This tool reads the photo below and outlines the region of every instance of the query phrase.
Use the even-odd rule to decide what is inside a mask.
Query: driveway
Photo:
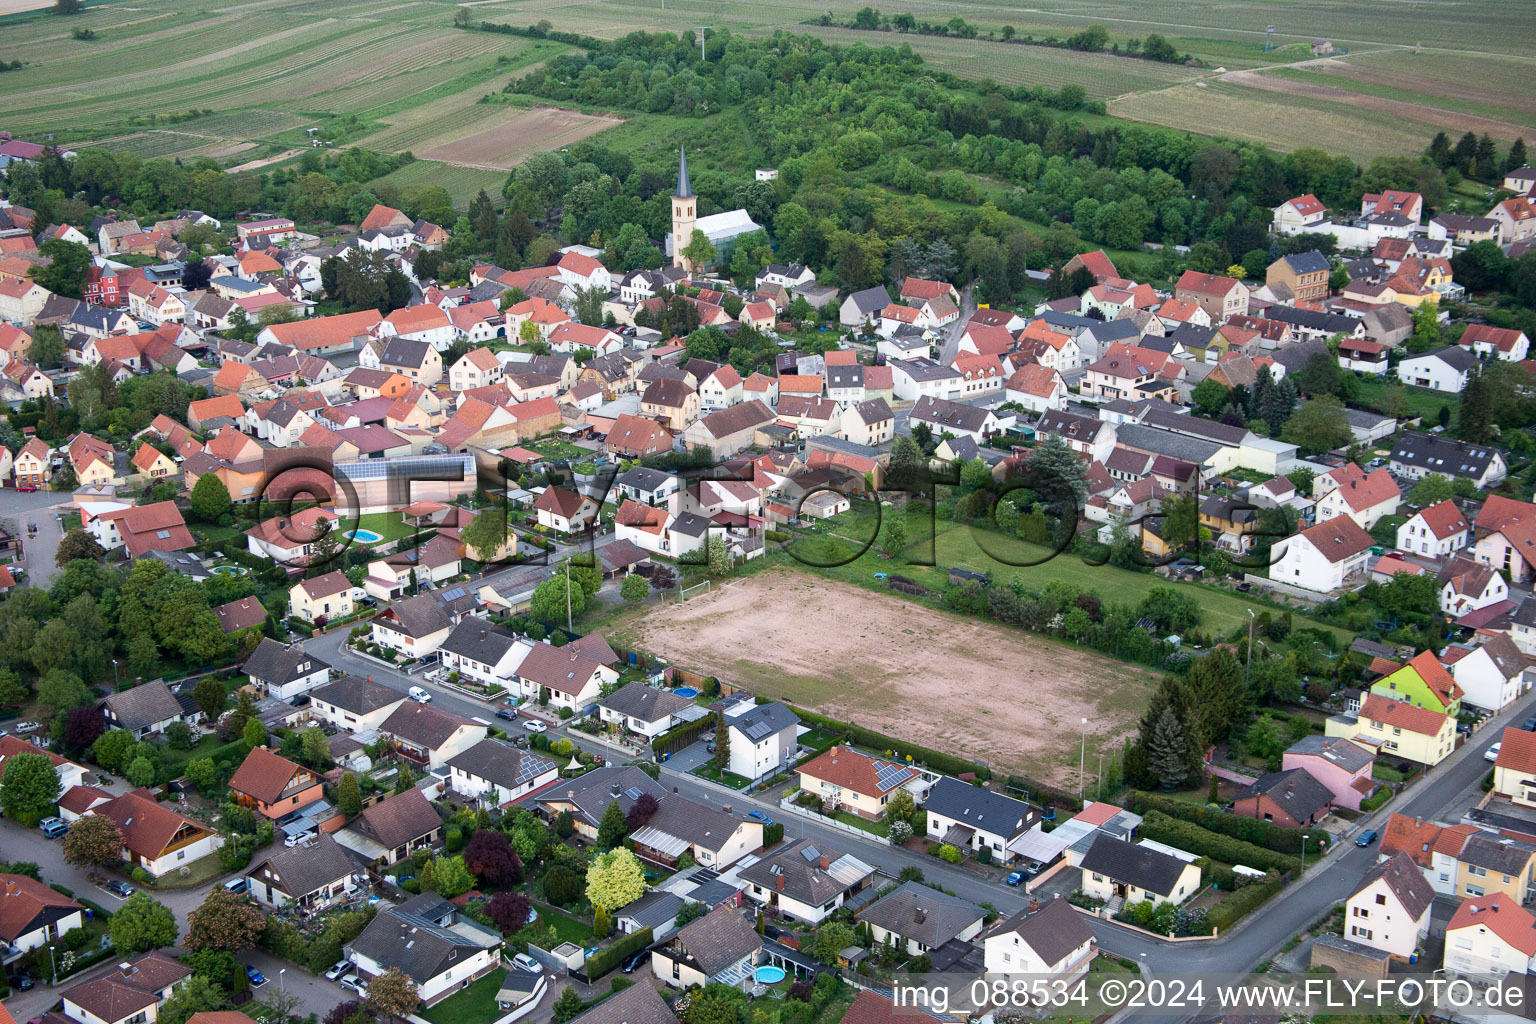
[[[74,507],[69,495],[45,491],[23,492],[10,488],[0,489],[0,522],[8,523],[14,535],[22,540],[24,556],[20,563],[26,568],[31,586],[46,588],[58,571],[54,563],[54,554],[63,534],[63,525],[55,517],[56,512],[72,512]],[[26,532],[29,522],[38,526],[38,536],[29,539]]]
[[[707,749],[707,743],[701,739],[676,752],[665,762],[668,768],[681,772],[690,772],[710,762],[713,756]]]

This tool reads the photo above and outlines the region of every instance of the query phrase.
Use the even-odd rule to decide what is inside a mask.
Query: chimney
[[[829,858],[824,854],[819,857],[819,866],[822,871],[826,871],[829,870]]]
[[[7,880],[5,884],[5,888],[4,892],[6,896],[10,896],[19,894],[19,884],[14,880]]]
[[[921,906],[914,908],[914,919],[916,923],[921,924],[926,920],[926,911]]]
[[[783,891],[785,887],[785,876],[781,874],[775,876],[775,887],[777,891]]]
[[[574,790],[567,790],[567,799],[574,799]]]
[[[732,805],[726,804],[722,806],[722,810],[726,813],[732,813]]]
[[[1038,911],[1041,907],[1040,902],[1036,899],[1031,899],[1028,905],[1028,912],[1033,913]]]

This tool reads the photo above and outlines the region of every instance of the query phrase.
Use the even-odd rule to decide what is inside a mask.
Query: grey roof
[[[1048,310],[1039,317],[1052,327],[1058,329],[1075,337],[1083,331],[1101,326],[1106,322],[1076,314],[1064,313],[1052,310]]]
[[[1125,423],[1117,428],[1117,439],[1127,446],[1170,456],[1199,465],[1205,464],[1226,446],[1222,444],[1183,434],[1135,423]]]
[[[711,520],[694,513],[685,512],[676,516],[669,527],[670,531],[693,537],[702,537],[707,533],[711,525]]]
[[[655,842],[646,842],[646,838],[655,839],[668,837],[718,853],[730,842],[745,819],[707,805],[701,804],[674,793],[663,796],[658,810],[644,826],[633,833],[631,838],[638,844],[659,848]],[[658,834],[647,837],[646,832]]]
[[[468,960],[482,950],[501,946],[500,936],[467,920],[460,920],[454,906],[433,893],[423,893],[396,907],[388,907],[379,913],[349,947],[370,958],[386,969],[394,967],[421,984]]]
[[[666,690],[651,687],[642,681],[636,680],[626,685],[598,702],[599,706],[619,714],[646,722],[654,722],[669,718],[678,712],[693,705],[692,701]]]
[[[394,602],[386,612],[377,616],[371,621],[377,626],[415,638],[422,638],[452,626],[452,617],[434,593],[428,592]]]
[[[937,425],[941,428],[950,427],[971,432],[981,432],[989,415],[987,410],[930,396],[921,396],[912,408],[909,419]]]
[[[827,387],[832,388],[855,388],[864,386],[864,369],[863,365],[841,365],[826,367]]]
[[[642,549],[627,539],[615,539],[597,549],[595,553],[602,562],[602,567],[605,572],[615,572],[645,561],[651,557],[651,553]]]
[[[1174,887],[1186,866],[1184,861],[1152,849],[1099,833],[1080,862],[1084,870],[1103,875],[1118,882],[1129,883],[1148,892],[1171,897]]]
[[[873,868],[851,855],[842,853],[810,839],[803,839],[780,849],[776,854],[764,857],[741,871],[740,876],[743,880],[771,891],[780,891],[790,898],[811,905],[820,905],[867,879],[873,874]],[[783,889],[779,889],[778,878],[783,878]],[[827,868],[820,867],[823,860],[827,862]]]
[[[380,357],[381,366],[401,366],[419,368],[427,361],[428,353],[433,350],[429,342],[411,340],[395,335],[388,340]]]
[[[1065,439],[1089,443],[1095,441],[1101,430],[1108,426],[1105,422],[1092,417],[1061,410],[1049,410],[1041,415],[1037,425],[1037,430],[1042,433],[1052,433],[1060,435]]]
[[[635,931],[646,926],[659,933],[675,919],[687,902],[675,893],[658,890],[653,890],[646,893],[638,900],[629,904],[616,913],[616,917],[633,921],[636,926]]]
[[[937,947],[957,937],[968,928],[982,920],[985,914],[982,908],[967,900],[947,894],[915,881],[908,881],[858,914],[858,919],[929,947]]]
[[[1479,365],[1479,358],[1468,349],[1453,345],[1436,350],[1406,357],[1410,359],[1416,359],[1435,358],[1461,373],[1467,372]]]
[[[352,864],[344,849],[328,834],[321,834],[318,839],[304,845],[288,849],[280,848],[250,871],[248,875],[264,875],[263,880],[270,886],[296,899],[346,878],[352,872]]]
[[[1228,446],[1239,447],[1249,433],[1246,427],[1230,425],[1187,414],[1173,413],[1162,409],[1154,408],[1146,411],[1142,419],[1142,424],[1197,437]]]
[[[674,197],[679,198],[687,198],[693,195],[690,182],[686,159],[686,151],[685,146],[680,146],[680,154],[677,187]]]
[[[877,312],[889,305],[892,301],[888,292],[884,287],[873,287],[852,293],[848,298],[861,313],[866,314]]]
[[[1494,457],[1500,454],[1498,449],[1426,434],[1404,432],[1400,436],[1392,452],[1391,461],[1452,477],[1479,477],[1486,473]]]
[[[968,435],[945,442],[953,457],[967,461],[980,457],[981,453],[979,447],[974,439]]]
[[[1304,769],[1296,768],[1286,771],[1266,773],[1234,797],[1236,801],[1266,796],[1276,805],[1286,810],[1296,822],[1304,822],[1329,806],[1333,798],[1332,792]]]
[[[884,398],[879,398],[859,403],[853,407],[860,420],[867,425],[893,419],[895,415]]]
[[[380,727],[380,731],[428,749],[435,749],[450,739],[460,727],[476,725],[472,720],[445,710],[410,701],[403,704],[389,715]]]
[[[256,649],[244,663],[243,670],[249,676],[270,686],[280,686],[322,670],[329,670],[329,664],[305,652],[302,648],[283,644],[265,636]]]
[[[1016,933],[1046,965],[1055,965],[1085,942],[1092,941],[1093,934],[1084,917],[1073,909],[1066,900],[1054,899],[1035,910],[1027,909],[999,924],[989,935]]]
[[[539,804],[568,803],[574,805],[573,816],[595,825],[599,822],[609,803],[615,801],[626,814],[640,795],[647,793],[659,800],[667,795],[667,789],[638,768],[630,766],[606,766],[542,791],[534,801]]]
[[[677,1019],[653,985],[646,983],[633,985],[602,1001],[592,1008],[572,1019],[571,1024],[677,1024]]]
[[[919,356],[911,359],[901,360],[889,360],[888,365],[892,367],[899,367],[913,380],[919,382],[957,378],[963,376],[960,371],[932,360],[925,356]]]
[[[419,788],[413,787],[401,793],[393,794],[378,803],[364,809],[348,827],[372,837],[387,848],[395,848],[441,829],[442,819]]]
[[[799,724],[799,718],[786,706],[778,701],[765,704],[757,705],[743,715],[727,720],[728,727],[739,731],[747,739],[755,743],[786,729],[793,729]]]
[[[1374,865],[1363,877],[1360,883],[1351,895],[1357,895],[1379,879],[1383,881],[1415,922],[1430,907],[1434,898],[1434,891],[1424,875],[1406,852],[1400,850],[1390,858]]]
[[[141,683],[128,690],[112,694],[104,699],[103,704],[113,714],[119,727],[132,731],[180,717],[182,708],[163,680],[154,680],[149,682]]]
[[[526,752],[503,740],[488,737],[445,762],[452,768],[462,770],[473,778],[482,779],[503,788],[515,790],[541,775],[559,768],[556,762],[538,755]]]
[[[1084,333],[1091,334],[1093,338],[1101,343],[1121,340],[1140,336],[1141,331],[1138,325],[1132,320],[1128,318],[1119,318],[1113,320],[1098,322],[1085,329]]]
[[[463,619],[450,633],[440,646],[440,650],[487,665],[496,665],[518,642],[514,633],[476,616],[470,616]]]
[[[1286,305],[1273,305],[1266,312],[1267,318],[1293,325],[1330,334],[1340,332],[1351,335],[1359,321],[1349,316],[1322,312]]]
[[[1536,851],[1536,847],[1529,843],[1482,832],[1469,836],[1464,842],[1458,858],[1462,863],[1513,876],[1522,873]]]
[[[1280,257],[1295,273],[1331,272],[1331,265],[1327,258],[1320,252],[1316,250],[1311,250],[1306,252],[1296,253]]]
[[[1320,757],[1341,768],[1352,773],[1361,770],[1373,761],[1373,756],[1357,744],[1341,737],[1328,738],[1313,734],[1305,737],[1288,748],[1284,753]]]
[[[957,821],[978,830],[1011,838],[1023,832],[1033,817],[1033,811],[1027,803],[945,776],[935,784],[924,803],[925,810]]]
[[[670,942],[674,950],[687,953],[710,978],[762,949],[763,939],[735,907],[719,907],[685,926]]]
[[[653,492],[663,486],[670,480],[674,479],[677,474],[642,466],[637,466],[623,473],[616,479],[615,483],[621,486],[629,486],[643,492]]]
[[[348,675],[317,688],[310,693],[313,699],[336,707],[354,714],[367,714],[403,700],[405,694],[360,676]]]

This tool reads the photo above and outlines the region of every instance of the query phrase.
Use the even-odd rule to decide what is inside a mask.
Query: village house
[[[563,812],[569,815],[577,834],[589,840],[596,838],[599,824],[609,804],[615,802],[626,815],[640,796],[648,794],[659,801],[667,797],[669,791],[636,767],[609,765],[549,787],[534,796],[530,803],[551,822]]]
[[[1148,902],[1181,904],[1200,889],[1201,870],[1197,862],[1182,859],[1152,848],[1101,834],[1096,836],[1080,862],[1083,891],[1090,896],[1108,902],[1119,900],[1125,903]]]
[[[1502,575],[1493,567],[1458,556],[1449,560],[1441,569],[1437,577],[1440,609],[1450,617],[1456,619],[1477,610],[1499,604],[1508,598],[1508,585]]]
[[[1272,548],[1273,558],[1269,578],[1305,590],[1326,593],[1339,589],[1349,579],[1366,570],[1374,540],[1351,516],[1340,515],[1277,542]]]
[[[1365,697],[1358,712],[1332,716],[1325,724],[1325,736],[1349,738],[1367,748],[1432,767],[1444,760],[1454,748],[1456,717],[1371,693]]]
[[[1235,315],[1244,315],[1248,312],[1249,290],[1243,283],[1232,278],[1186,270],[1176,284],[1174,297],[1180,301],[1194,304],[1204,310],[1214,323],[1221,323]]]
[[[310,691],[311,701],[309,708],[312,716],[344,732],[375,732],[405,700],[404,694],[369,678],[346,675]]]
[[[1235,796],[1232,801],[1232,814],[1259,819],[1287,828],[1298,828],[1315,824],[1331,812],[1333,797],[1331,790],[1316,779],[1304,768],[1299,767],[1264,774]]]
[[[124,860],[134,867],[141,867],[154,878],[161,877],[213,854],[223,845],[224,839],[217,831],[158,802],[148,790],[137,789],[95,806],[93,812],[112,819],[124,835]]]
[[[183,719],[183,707],[162,679],[157,679],[138,684],[128,689],[109,694],[102,701],[101,706],[104,717],[111,727],[122,729],[141,739],[164,732],[165,728],[172,723]]]
[[[1289,292],[1289,299],[1299,301],[1314,301],[1324,299],[1329,295],[1329,279],[1332,269],[1327,257],[1315,250],[1282,256],[1266,269],[1266,285],[1273,291],[1280,286]]]
[[[559,765],[556,761],[523,750],[504,740],[485,738],[445,761],[449,769],[448,784],[453,791],[485,808],[501,808],[557,780]]]
[[[1419,511],[1398,527],[1396,549],[1436,560],[1445,558],[1464,548],[1469,542],[1471,526],[1454,500],[1448,499]]]
[[[262,746],[252,748],[228,782],[236,804],[250,808],[270,819],[281,818],[323,798],[323,780],[312,771]]]
[[[1013,857],[1008,848],[1040,820],[1039,812],[1028,803],[946,776],[934,783],[923,802],[928,838],[979,854],[987,849],[990,862],[1005,864]]]
[[[355,610],[355,589],[349,581],[339,570],[296,583],[288,590],[290,614],[306,621],[315,622],[320,619],[331,620],[352,615]]]
[[[154,950],[118,964],[100,976],[68,987],[62,994],[62,1019],[82,1024],[155,1024],[161,1004],[173,995],[192,974],[192,969],[160,950]]]
[[[907,956],[923,955],[952,943],[968,944],[981,933],[986,912],[971,901],[942,892],[916,881],[904,882],[871,905],[857,912],[856,920],[869,926],[875,943],[888,946]]]
[[[1328,790],[1333,805],[1359,811],[1361,801],[1376,791],[1377,785],[1373,778],[1374,756],[1370,751],[1348,739],[1309,735],[1296,742],[1283,753],[1281,767],[1283,773],[1300,768]]]
[[[261,641],[242,666],[251,683],[261,694],[287,701],[328,682],[331,668],[329,664],[305,652],[302,644],[285,644],[264,636]],[[263,610],[262,617],[253,624],[259,625],[266,618]]]
[[[1416,480],[1431,474],[1470,481],[1478,490],[1486,490],[1496,486],[1506,478],[1508,466],[1500,450],[1486,445],[1478,445],[1434,435],[1405,431],[1400,434],[1389,458],[1389,467],[1394,475]],[[1478,516],[1477,528],[1479,537],[1483,528],[1482,515]],[[1479,561],[1485,561],[1479,553]]]
[[[1410,858],[1405,853],[1398,853],[1368,869],[1358,886],[1345,902],[1345,938],[1403,959],[1412,955],[1427,934],[1434,891]]]
[[[1084,916],[1075,911],[1066,900],[1058,898],[1044,901],[1032,899],[1025,909],[995,925],[983,939],[985,969],[989,973],[1039,975],[1055,980],[1072,980],[1087,971],[1097,952],[1092,931]]]
[[[747,885],[746,896],[756,903],[776,910],[781,914],[814,925],[818,924],[850,898],[873,884],[874,868],[855,857],[810,839],[802,839],[785,845],[740,871],[740,880]]]
[[[295,907],[303,912],[318,913],[347,898],[357,890],[353,864],[346,852],[329,834],[322,834],[299,847],[276,850],[245,871],[250,887],[250,894],[257,902],[276,908]]]
[[[487,727],[457,714],[415,701],[404,701],[379,726],[379,734],[388,739],[398,753],[434,771],[457,755],[485,738]]]
[[[677,696],[666,690],[652,687],[637,679],[598,701],[599,717],[601,721],[638,735],[654,738],[679,723],[678,715],[697,706],[689,699]]]
[[[1526,360],[1529,350],[1529,339],[1523,332],[1509,328],[1499,328],[1483,323],[1473,323],[1467,325],[1457,343],[1461,347],[1469,348],[1478,356],[1495,356],[1501,360],[1519,362]]]
[[[651,951],[650,964],[653,975],[667,986],[684,990],[711,984],[738,986],[749,978],[761,955],[764,939],[736,907],[724,906],[712,910],[686,925],[668,940]],[[623,1024],[646,1024],[645,1019],[626,1015]],[[650,985],[637,986],[655,991]]]
[[[846,746],[834,745],[821,755],[802,765],[798,769],[800,789],[822,799],[823,803],[857,815],[868,820],[878,820],[883,816],[887,802],[901,789],[918,790],[922,788],[922,775],[911,767],[862,754]]]
[[[722,871],[733,866],[763,845],[763,822],[734,815],[726,810],[693,801],[674,793],[663,797],[657,810],[641,826],[630,833],[629,839],[638,857],[670,869],[677,868],[685,855],[708,869]]]
[[[402,904],[383,908],[355,939],[343,948],[364,984],[392,970],[399,971],[415,982],[417,997],[429,1008],[497,969],[503,944],[501,934],[465,916],[461,910],[435,893],[427,892],[413,897]]]
[[[589,496],[550,484],[535,500],[533,504],[540,525],[547,529],[566,534],[579,532],[587,528],[593,522],[599,511],[597,503]]]
[[[1501,980],[1510,974],[1525,975],[1536,972],[1536,918],[1516,900],[1497,893],[1463,900],[1446,927],[1443,967],[1446,971],[1487,982]]]
[[[603,686],[617,681],[618,673],[609,665],[583,655],[575,643],[558,648],[546,643],[532,643],[522,658],[511,681],[520,687],[520,696],[535,700],[547,697],[556,712],[564,706],[578,713],[596,701]]]

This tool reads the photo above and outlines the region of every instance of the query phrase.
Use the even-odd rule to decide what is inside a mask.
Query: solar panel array
[[[903,766],[889,762],[877,760],[874,764],[877,787],[882,791],[901,785],[911,776],[911,770]]]

